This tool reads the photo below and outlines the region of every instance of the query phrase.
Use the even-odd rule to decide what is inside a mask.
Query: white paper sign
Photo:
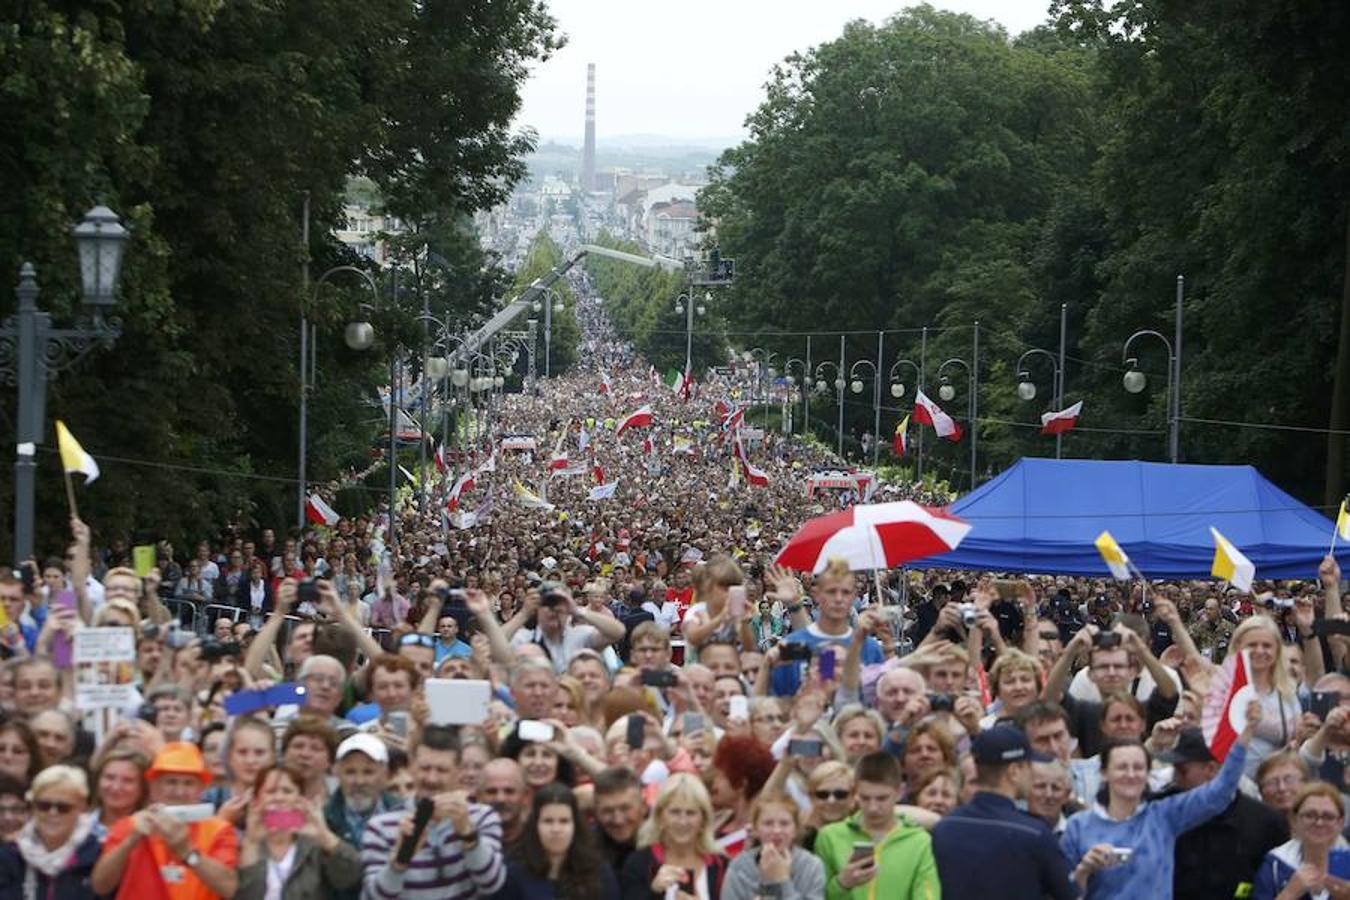
[[[136,648],[134,630],[126,627],[96,627],[79,629],[73,636],[73,659],[76,678],[76,706],[82,710],[109,708],[125,708],[133,703],[137,694],[135,683]]]

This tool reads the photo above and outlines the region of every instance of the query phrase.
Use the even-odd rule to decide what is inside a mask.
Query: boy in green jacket
[[[903,774],[899,762],[889,754],[878,752],[862,756],[857,765],[855,782],[859,811],[846,819],[823,827],[816,838],[815,851],[823,863],[827,880],[826,893],[827,900],[940,900],[941,890],[929,833],[897,817],[895,810],[903,789]]]

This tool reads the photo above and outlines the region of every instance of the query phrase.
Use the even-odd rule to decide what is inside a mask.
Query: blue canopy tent
[[[1256,564],[1256,578],[1313,578],[1329,547],[1334,522],[1277,488],[1251,466],[1187,465],[1123,461],[1024,458],[993,480],[955,502],[950,510],[974,526],[957,550],[910,564],[918,568],[948,568],[1069,575],[1109,575],[1093,541],[1104,530],[1109,530],[1144,575],[1153,578],[1209,578],[1214,554],[1210,525],[1216,528]],[[1335,553],[1343,568],[1350,566],[1350,547],[1338,545]]]

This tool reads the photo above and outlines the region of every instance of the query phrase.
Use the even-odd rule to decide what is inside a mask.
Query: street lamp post
[[[888,373],[889,389],[892,398],[897,400],[904,399],[906,392],[906,385],[899,377],[898,370],[906,366],[912,369],[914,373],[914,383],[917,387],[922,383],[923,371],[920,364],[906,358],[899,358],[891,366]],[[922,478],[923,452],[921,441],[916,448],[916,480]]]
[[[544,314],[544,339],[545,349],[544,374],[546,378],[551,377],[551,348],[552,318],[555,313],[560,314],[566,309],[563,301],[557,296],[552,287],[547,287],[543,301],[537,298],[533,301],[532,308],[537,313],[542,310]]]
[[[691,290],[677,296],[674,307],[676,314],[684,314],[686,318],[686,359],[685,374],[692,371],[692,336],[696,314],[700,317],[704,316],[707,311],[706,303],[711,303],[711,291],[705,291],[704,300],[700,301],[696,299]]]
[[[747,352],[747,358],[757,363],[756,392],[758,396],[757,400],[762,403],[767,401],[767,392],[765,388],[765,379],[766,371],[778,355],[764,348],[756,347]]]
[[[1168,352],[1167,391],[1169,427],[1169,454],[1171,462],[1175,465],[1179,460],[1179,435],[1181,415],[1181,381],[1183,322],[1184,276],[1178,274],[1176,282],[1174,321],[1174,334],[1172,342],[1156,330],[1140,330],[1131,335],[1125,342],[1122,352],[1123,363],[1129,367],[1123,378],[1124,389],[1131,393],[1141,393],[1147,384],[1147,375],[1138,369],[1138,359],[1129,355],[1131,344],[1138,338],[1149,336],[1156,338],[1163,343]]]
[[[317,355],[315,344],[314,327],[308,325],[306,316],[302,314],[300,341],[300,392],[298,470],[297,478],[299,487],[297,517],[297,526],[303,530],[305,522],[305,512],[307,488],[308,416],[308,394],[313,384],[313,361]],[[372,276],[365,270],[349,265],[339,265],[326,270],[313,285],[309,297],[311,307],[316,302],[319,289],[330,277],[342,273],[352,273],[358,276],[371,291],[374,298],[378,301],[379,291]],[[373,342],[374,332],[368,321],[350,322],[345,331],[345,341],[353,350],[365,350]]]
[[[870,377],[873,382],[874,418],[873,465],[876,466],[876,459],[880,418],[880,400],[878,368],[874,362],[866,359],[859,359],[851,366],[849,374],[850,388],[854,394],[861,394],[863,387],[863,383],[859,376],[859,367],[870,369]]]
[[[963,368],[966,372],[968,392],[968,421],[970,428],[970,446],[971,490],[976,487],[978,426],[977,385],[976,368],[961,358],[954,357],[945,361],[939,366],[938,373],[940,384],[938,397],[945,402],[955,399],[955,389],[944,372],[947,367],[952,366]]]
[[[804,397],[808,394],[811,386],[808,370],[808,364],[805,360],[795,357],[789,357],[784,364],[784,372],[789,386],[798,389]],[[794,363],[797,367],[798,374],[794,377],[793,370]],[[790,427],[789,433],[795,430]],[[791,405],[795,406],[795,399]]]
[[[1026,361],[1033,356],[1043,356],[1051,362],[1053,376],[1052,387],[1054,394],[1054,406],[1056,410],[1064,409],[1065,374],[1066,316],[1067,304],[1062,304],[1060,312],[1060,329],[1059,352],[1057,359],[1051,352],[1040,348],[1029,349],[1020,356],[1016,365],[1017,389],[1018,396],[1025,401],[1033,400],[1037,392],[1036,386],[1031,380]],[[1056,434],[1056,459],[1062,458],[1062,434]]]
[[[83,303],[89,313],[72,328],[52,328],[50,314],[37,309],[39,290],[35,266],[26,261],[21,267],[16,291],[17,311],[0,326],[0,374],[18,387],[16,431],[15,488],[15,562],[33,556],[34,540],[36,472],[36,448],[45,430],[45,403],[47,382],[82,359],[96,346],[111,347],[121,334],[120,322],[115,318],[104,319],[104,313],[115,305],[121,264],[128,233],[117,215],[101,204],[90,210],[73,230],[79,258]]]
[[[827,391],[829,386],[822,374],[826,367],[833,368],[835,375],[832,384],[836,394],[837,404],[839,408],[837,431],[837,455],[842,458],[842,439],[844,392],[846,385],[843,368],[836,362],[828,360],[817,365],[815,373],[816,380],[815,385],[818,392],[823,394]],[[842,359],[842,339],[841,342],[841,361]]]

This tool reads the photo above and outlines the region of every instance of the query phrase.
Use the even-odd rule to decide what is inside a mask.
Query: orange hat
[[[205,784],[210,784],[212,777],[210,770],[206,767],[202,753],[195,743],[187,742],[171,742],[164,745],[154,758],[152,764],[146,773],[147,780],[152,780],[163,774],[187,774],[196,776]]]

